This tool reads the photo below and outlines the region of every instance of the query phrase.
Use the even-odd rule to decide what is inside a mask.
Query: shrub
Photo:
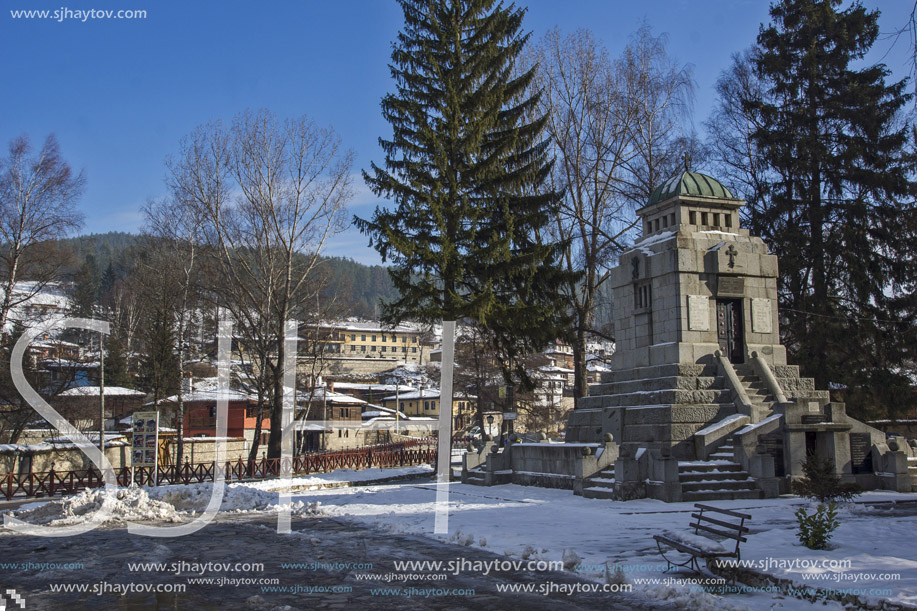
[[[804,508],[799,508],[795,513],[798,523],[797,535],[800,542],[810,549],[819,550],[827,549],[828,544],[833,532],[839,525],[835,503],[829,503],[826,507],[823,503],[818,505],[815,512],[809,515]]]
[[[847,483],[842,483],[834,471],[833,461],[826,459],[819,459],[815,454],[810,454],[802,466],[804,477],[792,483],[792,492],[798,495],[816,500],[821,504],[842,501],[849,501],[863,491],[857,484]]]

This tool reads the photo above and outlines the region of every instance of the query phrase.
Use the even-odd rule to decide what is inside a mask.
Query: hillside
[[[341,304],[342,314],[367,318],[376,318],[379,300],[390,300],[397,296],[385,267],[381,266],[367,266],[347,258],[334,257],[321,259],[330,283],[325,293],[335,296]],[[116,277],[124,276],[130,271],[137,250],[140,246],[141,236],[122,232],[84,235],[60,241],[61,246],[73,253],[69,263],[64,269],[65,279],[72,280],[74,275],[88,259],[94,260],[100,276],[111,266]]]

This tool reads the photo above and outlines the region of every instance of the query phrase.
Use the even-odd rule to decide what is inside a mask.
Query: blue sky
[[[390,0],[280,0],[269,2],[226,0],[161,0],[87,1],[4,0],[0,20],[0,82],[4,83],[0,120],[0,139],[4,148],[12,137],[27,132],[37,144],[49,133],[56,133],[66,160],[86,173],[89,186],[81,202],[86,218],[84,232],[137,231],[141,225],[140,207],[146,199],[164,195],[164,160],[194,127],[213,119],[229,119],[244,108],[269,108],[280,116],[309,115],[320,124],[333,126],[346,146],[357,151],[355,172],[383,159],[376,138],[390,132],[379,111],[380,98],[391,89],[387,66],[391,43],[401,25],[400,8]],[[555,26],[566,32],[588,27],[615,55],[644,20],[657,33],[668,33],[670,53],[682,63],[693,65],[696,83],[695,124],[699,131],[714,101],[713,85],[733,54],[752,44],[769,5],[761,0],[662,0],[639,2],[616,0],[535,0],[519,3],[529,7],[524,26],[536,39]],[[71,9],[146,9],[147,18],[139,20],[13,20],[11,9]],[[360,234],[351,230],[337,238],[325,253],[351,257],[366,264],[380,261]],[[914,0],[866,1],[866,6],[882,8],[880,27],[884,33],[904,25]],[[872,54],[903,78],[908,72],[906,40],[890,51],[891,41],[880,40]],[[377,201],[358,180],[358,195],[351,204],[351,212],[367,216]]]

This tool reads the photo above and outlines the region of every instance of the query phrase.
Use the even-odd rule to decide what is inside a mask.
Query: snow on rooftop
[[[65,397],[80,396],[100,396],[100,386],[82,386],[69,389],[60,393],[59,396]],[[117,386],[106,386],[104,392],[105,396],[145,396],[144,392]]]
[[[298,401],[309,401],[313,402],[320,401],[326,401],[339,404],[364,405],[368,402],[346,394],[336,392],[324,387],[317,387],[311,390],[298,392]]]
[[[196,390],[184,394],[182,398],[183,402],[205,402],[221,400],[234,401],[243,401],[256,400],[256,396],[237,390],[231,389],[221,392],[218,390]],[[174,395],[160,400],[161,403],[177,403],[178,399],[178,395]]]
[[[407,393],[397,395],[392,395],[384,398],[383,401],[399,401],[419,399],[440,399],[441,390],[438,388],[426,388]],[[454,390],[453,395],[453,399],[474,399],[475,397]]]
[[[648,247],[652,245],[659,244],[675,237],[675,232],[671,231],[664,231],[657,234],[638,240],[633,247],[623,252],[622,256],[637,250],[641,251],[645,256],[652,256],[654,253]]]
[[[366,391],[395,392],[397,387],[398,392],[408,392],[416,389],[411,386],[403,384],[396,385],[392,384],[353,383],[349,382],[333,382],[333,388],[337,390]]]
[[[329,328],[337,331],[372,332],[389,334],[396,333],[420,333],[425,327],[418,323],[405,322],[393,327],[384,326],[380,321],[368,321],[351,319],[340,321],[325,321],[320,323],[321,327]]]
[[[363,415],[364,419],[387,416],[388,417],[395,417],[396,411],[395,409],[373,404],[367,404],[364,408]],[[407,419],[408,417],[404,412],[399,410],[397,413],[399,418]]]

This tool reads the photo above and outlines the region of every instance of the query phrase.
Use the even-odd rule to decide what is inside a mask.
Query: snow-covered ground
[[[17,518],[33,524],[57,526],[74,525],[87,521],[92,513],[106,503],[110,509],[109,522],[144,520],[179,522],[205,509],[211,496],[213,484],[201,484],[105,489],[90,489],[55,501],[38,501],[20,506],[11,514]],[[273,511],[278,510],[279,492],[283,490],[294,491],[340,488],[358,484],[432,474],[432,467],[424,465],[412,467],[356,470],[343,469],[328,473],[294,477],[289,480],[275,479],[229,484],[225,486],[220,511],[237,513],[244,512]],[[291,510],[297,514],[309,514],[318,512],[318,503],[298,497],[291,500]]]
[[[480,548],[518,560],[563,560],[585,578],[600,581],[624,577],[638,593],[691,609],[812,609],[841,609],[839,602],[813,603],[778,592],[750,591],[720,595],[703,592],[688,580],[699,576],[686,573],[667,573],[652,536],[664,531],[687,532],[693,503],[666,503],[650,500],[619,502],[580,498],[567,491],[510,485],[487,488],[451,483],[448,534],[433,534],[436,485],[420,479],[390,484],[359,485],[385,478],[431,472],[425,468],[345,470],[293,479],[291,502],[293,514],[304,517],[317,514],[369,525],[394,533],[409,533]],[[856,590],[861,599],[878,605],[881,599],[917,607],[917,500],[913,495],[873,492],[840,509],[841,524],[826,551],[809,550],[796,541],[794,512],[808,502],[794,497],[764,500],[715,502],[716,507],[738,509],[753,516],[747,542],[742,545],[742,558],[756,570],[824,590]],[[111,499],[114,520],[185,521],[205,507],[210,495],[210,484],[119,490]],[[26,504],[15,513],[18,518],[41,524],[75,524],[106,500],[105,492],[96,489],[60,502]],[[272,512],[278,510],[280,480],[227,485],[221,512]]]
[[[669,577],[652,536],[667,530],[687,530],[693,503],[664,503],[652,500],[616,502],[578,497],[567,491],[509,485],[488,488],[451,484],[449,535],[434,535],[435,484],[406,484],[353,488],[343,491],[319,491],[295,497],[321,503],[322,514],[366,523],[398,533],[416,533],[486,549],[518,559],[533,558],[560,560],[574,552],[581,558],[580,574],[599,580],[605,579],[604,566],[619,567],[628,581],[651,597],[676,601],[690,608],[729,609],[813,608],[809,602],[774,593],[749,592],[721,597],[695,592],[689,585],[641,584],[638,580],[664,580]],[[716,507],[740,509],[753,516],[747,543],[742,544],[742,559],[757,563],[753,568],[809,586],[835,590],[891,589],[886,598],[900,604],[917,605],[917,506],[906,515],[859,504],[840,509],[841,525],[833,536],[831,550],[813,552],[796,541],[794,511],[808,503],[796,497],[766,500],[715,502]],[[914,496],[889,493],[870,493],[858,498],[862,501],[914,500]],[[839,560],[850,564],[834,568],[807,568],[813,565],[836,565]],[[818,608],[842,608],[841,604],[817,602]],[[860,597],[878,601],[877,597],[867,593]]]

